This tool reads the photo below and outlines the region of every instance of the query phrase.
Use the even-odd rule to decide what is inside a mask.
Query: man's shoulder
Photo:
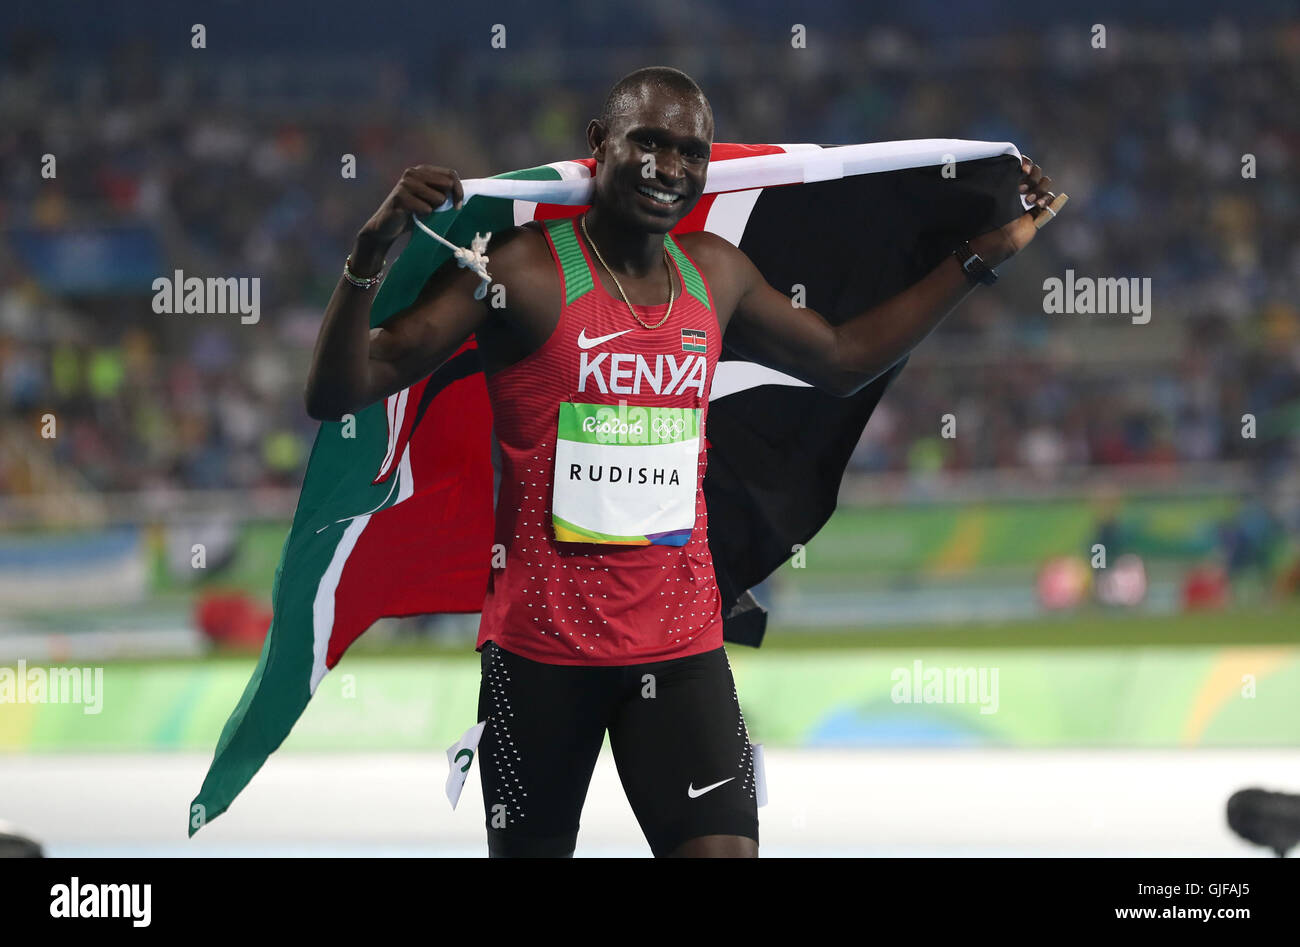
[[[701,230],[673,236],[677,243],[705,272],[706,278],[716,276],[721,277],[733,272],[749,259],[740,249],[726,239],[711,232]]]
[[[750,278],[748,272],[753,269],[752,263],[744,252],[725,238],[706,231],[696,231],[673,237],[685,253],[689,255],[713,289],[714,295],[722,305],[725,301],[728,314]]]
[[[506,271],[518,274],[542,266],[549,266],[550,255],[544,231],[544,223],[537,221],[527,221],[521,224],[495,232],[490,239],[486,252],[489,258],[489,269],[497,265]]]
[[[544,223],[540,221],[530,220],[508,228],[494,232],[489,242],[489,250],[498,250],[510,247],[515,247],[517,253],[519,248],[535,246],[539,243],[545,246]]]
[[[486,249],[488,258],[487,269],[494,283],[504,287],[510,296],[504,309],[515,318],[520,318],[525,313],[548,313],[556,306],[560,291],[560,285],[544,231],[544,224],[536,221],[528,221],[493,233]]]
[[[698,249],[704,252],[716,252],[737,251],[736,247],[724,238],[704,229],[686,233],[673,235],[673,239],[685,250],[693,255],[693,250]]]

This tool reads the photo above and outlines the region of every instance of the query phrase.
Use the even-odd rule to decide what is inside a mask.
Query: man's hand
[[[374,293],[341,277],[327,307],[313,355],[304,397],[307,413],[315,419],[335,421],[420,380],[441,365],[488,317],[487,307],[473,296],[479,277],[471,270],[444,265],[430,275],[415,301],[372,330],[368,324]],[[451,169],[422,165],[408,169],[355,239],[347,269],[356,277],[376,276],[385,265],[385,255],[396,238],[412,227],[412,214],[429,214],[452,194],[458,208],[465,198],[458,174]]]
[[[1023,176],[1018,189],[1032,208],[1015,220],[994,231],[979,236],[970,241],[972,248],[990,267],[995,267],[1021,250],[1033,240],[1039,228],[1038,219],[1044,216],[1050,216],[1052,212],[1047,209],[1058,196],[1048,188],[1053,181],[1027,156],[1021,156]]]
[[[463,189],[457,171],[425,164],[406,169],[394,188],[358,234],[357,247],[364,262],[354,255],[354,261],[370,263],[376,255],[381,259],[388,247],[400,236],[412,227],[412,214],[429,214],[452,194],[457,209],[463,201]]]

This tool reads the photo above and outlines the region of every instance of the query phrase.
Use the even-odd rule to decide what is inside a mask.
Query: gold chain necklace
[[[654,329],[663,325],[669,318],[675,298],[675,285],[672,276],[671,264],[668,259],[669,255],[665,244],[664,251],[665,265],[668,271],[670,290],[670,298],[667,310],[663,318],[653,326],[649,325],[642,321],[632,306],[615,274],[604,260],[587,230],[584,214],[580,220],[583,232],[599,260],[614,281],[630,311],[638,323],[646,329]]]

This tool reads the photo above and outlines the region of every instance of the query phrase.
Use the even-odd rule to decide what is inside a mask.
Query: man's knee
[[[576,847],[576,836],[572,835],[543,837],[510,836],[489,832],[488,844],[489,858],[572,858]]]
[[[708,835],[689,839],[673,850],[668,857],[702,858],[758,858],[758,845],[755,840],[744,836],[732,835]]]

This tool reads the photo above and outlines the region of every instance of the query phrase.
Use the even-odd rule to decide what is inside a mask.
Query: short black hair
[[[687,95],[697,96],[708,112],[712,125],[712,110],[707,98],[698,83],[687,74],[673,67],[661,66],[652,66],[639,69],[620,78],[610,90],[604,102],[599,120],[607,130],[611,128],[614,117],[624,109],[627,100],[647,86]]]

